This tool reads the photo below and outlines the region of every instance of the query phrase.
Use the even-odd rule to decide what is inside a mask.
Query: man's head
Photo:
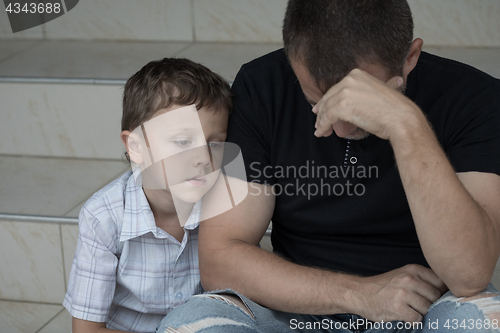
[[[332,86],[337,83],[353,69],[365,64],[374,64],[384,67],[390,76],[403,75],[403,67],[410,50],[413,38],[413,23],[410,9],[406,0],[289,0],[284,20],[283,35],[285,51],[290,61],[297,61],[302,63],[308,70],[320,90],[324,93]]]

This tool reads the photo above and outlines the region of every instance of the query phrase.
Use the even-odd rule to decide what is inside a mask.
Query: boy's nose
[[[198,166],[208,167],[212,164],[210,151],[209,150],[209,145],[199,147],[195,148],[196,152],[196,153],[193,159],[193,164],[195,167]]]

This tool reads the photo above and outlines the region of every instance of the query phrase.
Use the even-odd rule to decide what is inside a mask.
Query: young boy
[[[172,308],[183,303],[191,296],[202,292],[199,273],[197,241],[201,199],[214,183],[218,176],[217,168],[222,144],[225,140],[228,117],[232,107],[229,85],[219,76],[203,66],[184,59],[166,59],[149,63],[127,81],[123,96],[122,139],[127,151],[126,155],[133,169],[94,194],[81,210],[79,220],[80,233],[71,271],[67,293],[63,304],[73,317],[73,333],[88,332],[109,332],[116,330],[131,332],[153,332],[161,320]]]

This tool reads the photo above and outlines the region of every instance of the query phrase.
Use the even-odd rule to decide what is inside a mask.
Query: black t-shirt
[[[362,140],[346,140],[333,134],[327,138],[317,138],[313,135],[316,116],[312,113],[310,104],[306,101],[297,79],[281,49],[243,65],[233,84],[234,109],[229,122],[228,142],[236,143],[241,147],[246,169],[248,181],[274,185],[276,200],[273,222],[272,242],[274,250],[295,263],[366,276],[378,274],[412,263],[428,266],[421,249],[405,194],[396,165],[392,148],[388,141],[372,136]],[[406,93],[426,114],[441,144],[457,172],[476,171],[500,174],[500,81],[467,65],[422,52],[416,68],[409,74]]]

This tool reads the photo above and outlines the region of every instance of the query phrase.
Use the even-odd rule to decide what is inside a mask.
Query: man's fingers
[[[388,85],[388,86],[396,90],[398,90],[403,84],[403,78],[399,76],[395,76],[391,78],[385,83]]]
[[[421,322],[423,318],[423,315],[419,313],[420,312],[416,310],[409,306],[406,306],[406,309],[399,314],[401,315],[396,318],[394,318],[394,320],[403,321],[412,323],[417,322]]]
[[[323,137],[327,137],[333,134],[334,131],[332,127],[330,127],[323,135]]]
[[[318,137],[321,137],[328,133],[328,131],[332,130],[332,125],[337,119],[331,115],[326,115],[324,111],[323,113],[322,110],[323,106],[322,105],[317,116],[317,118],[315,126],[316,128],[314,135]]]
[[[339,107],[340,97],[338,96],[333,96],[326,99],[324,98],[315,105],[313,112],[316,111],[317,117],[315,127],[316,125],[316,130],[314,134],[317,137],[330,136],[333,132],[332,125],[339,121],[338,113],[345,110]]]
[[[424,281],[422,281],[415,291],[418,294],[422,297],[426,299],[431,303],[435,302],[440,298],[442,294],[440,290]]]
[[[432,285],[436,288],[443,294],[448,290],[447,286],[444,283],[431,269],[423,267],[421,267],[421,268],[418,273],[419,273],[420,278],[425,281]]]
[[[417,294],[413,299],[409,301],[409,304],[412,308],[423,316],[427,315],[428,310],[433,303],[428,300],[428,299]]]

